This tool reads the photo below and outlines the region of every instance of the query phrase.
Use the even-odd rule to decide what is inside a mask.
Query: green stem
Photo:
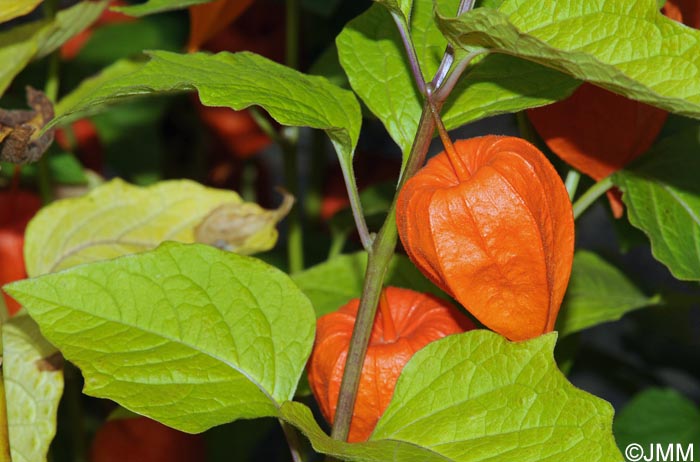
[[[304,459],[302,455],[302,445],[300,437],[298,431],[294,427],[287,423],[279,419],[280,424],[282,428],[289,447],[293,462],[303,462]]]
[[[335,439],[347,441],[362,369],[384,279],[388,265],[393,255],[397,240],[397,230],[395,218],[397,194],[390,207],[387,218],[379,232],[369,251],[369,255],[361,299],[350,345],[340,389],[335,418],[331,435]],[[422,166],[435,129],[435,123],[427,102],[423,108],[417,134],[399,184],[399,190],[407,180]]]
[[[291,274],[304,270],[303,239],[302,216],[302,207],[296,205],[289,214],[287,220],[287,243],[288,269]],[[286,186],[291,194],[298,200],[299,190],[299,179],[297,150],[298,146],[297,139],[299,131],[297,127],[285,127],[285,142],[282,146],[284,153],[284,173]]]
[[[58,50],[52,53],[48,59],[48,68],[44,92],[49,99],[55,103],[57,99],[59,90],[60,55]],[[37,163],[38,171],[37,177],[39,193],[45,205],[53,201],[52,179],[48,165],[46,156],[42,156]],[[56,15],[58,4],[58,0],[46,0],[43,6],[44,14],[47,19],[53,19]]]
[[[287,238],[288,268],[290,273],[296,273],[304,269],[302,213],[304,209],[298,205],[291,212],[287,220],[288,229]],[[299,199],[298,143],[299,131],[298,127],[288,127],[281,133],[285,141],[281,144],[285,154],[284,160],[285,170],[285,182],[290,193]],[[299,42],[300,0],[286,0],[286,52],[285,61],[288,67],[295,69],[299,68]]]
[[[328,254],[327,259],[329,260],[337,255],[341,254],[347,240],[348,236],[348,232],[336,230],[331,230],[331,243]]]
[[[577,170],[571,169],[568,173],[565,182],[565,186],[571,201],[573,201],[577,190],[581,175]]]
[[[81,400],[82,393],[81,391],[80,376],[81,374],[77,367],[70,363],[66,363],[64,369],[65,385],[65,389],[64,393],[68,416],[67,420],[71,422],[70,429],[70,434],[74,462],[87,462],[87,457],[84,415]]]
[[[604,194],[613,186],[614,186],[610,175],[596,183],[583,194],[573,205],[573,209],[574,219],[578,219],[582,213],[600,197]]]

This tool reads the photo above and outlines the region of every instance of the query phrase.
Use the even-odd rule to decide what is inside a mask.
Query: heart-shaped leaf
[[[278,405],[292,397],[311,349],[314,337],[315,317],[309,301],[285,274],[259,260],[197,244],[165,243],[153,251],[85,265],[6,286],[7,291],[25,306],[48,340],[59,348],[65,357],[81,369],[85,378],[85,394],[114,400],[126,408],[186,432],[198,432],[236,419],[278,415]]]

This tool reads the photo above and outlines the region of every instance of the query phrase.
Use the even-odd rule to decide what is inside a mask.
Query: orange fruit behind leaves
[[[571,204],[565,187],[554,168],[540,151],[525,140],[513,137],[485,136],[456,142],[454,146],[461,162],[459,175],[445,151],[430,159],[426,166],[405,183],[398,196],[396,216],[399,235],[408,255],[417,267],[437,285],[450,294],[487,327],[512,340],[530,339],[552,330],[567,286],[572,266],[574,245],[574,224]]]
[[[204,462],[206,458],[205,444],[202,435],[191,435],[173,429],[145,417],[139,418],[123,419],[108,421],[98,430],[93,441],[90,452],[90,462]]]
[[[554,153],[571,166],[598,181],[623,168],[650,148],[660,132],[668,116],[666,111],[630,99],[585,82],[568,98],[547,106],[528,110],[528,118],[538,133]],[[700,3],[696,0],[668,0],[662,12],[670,18],[694,27],[700,26]],[[613,190],[608,195],[614,215],[618,218],[622,216],[623,208],[620,192]]]
[[[531,122],[551,150],[570,165],[598,181],[623,167],[649,149],[666,121],[667,115],[666,111],[631,100],[588,83],[584,83],[567,99],[545,107],[529,110],[528,115]]]
[[[222,30],[232,22],[239,16],[252,4],[253,0],[218,0],[213,2],[195,5],[189,7],[190,17],[190,35],[187,48],[190,52],[196,51],[206,42]]]
[[[383,293],[385,297],[379,308],[372,331],[369,345],[363,368],[348,440],[352,442],[363,441],[369,437],[392,397],[396,382],[404,366],[417,351],[429,343],[449,335],[463,332],[474,328],[473,322],[448,303],[434,296],[396,287],[387,287]],[[308,367],[309,383],[324,416],[329,422],[333,422],[343,373],[353,328],[359,305],[359,299],[354,299],[335,312],[325,315],[318,319],[316,339]]]
[[[5,284],[23,279],[27,277],[23,255],[24,237],[24,232],[28,222],[41,207],[41,199],[34,194],[24,191],[1,191],[0,196],[0,287]],[[3,292],[4,301],[8,311],[9,315],[14,315],[21,307],[15,300]]]
[[[89,40],[95,30],[103,25],[113,23],[129,22],[136,19],[132,17],[109,9],[112,7],[129,5],[125,1],[119,0],[112,0],[109,5],[102,13],[99,19],[88,28],[79,33],[63,44],[60,49],[60,55],[63,60],[72,60],[78,55],[83,47]]]

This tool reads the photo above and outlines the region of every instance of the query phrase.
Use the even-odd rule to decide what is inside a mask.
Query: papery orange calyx
[[[447,302],[434,296],[396,287],[387,287],[382,293],[379,307],[372,331],[358,389],[348,441],[355,442],[367,440],[390,401],[398,378],[405,365],[416,352],[429,343],[449,335],[463,332],[475,328],[471,320]],[[315,344],[308,365],[309,384],[324,416],[329,422],[333,422],[348,351],[360,300],[355,298],[336,311],[323,316],[318,320]]]
[[[437,285],[451,295],[486,326],[512,340],[525,340],[553,330],[560,305],[568,283],[573,259],[574,241],[573,213],[566,189],[557,173],[543,154],[527,141],[514,137],[486,136],[456,142],[454,146],[469,174],[468,178],[458,177],[446,153],[441,153],[431,159],[423,169],[406,182],[398,197],[396,217],[400,238],[409,256],[419,269]]]

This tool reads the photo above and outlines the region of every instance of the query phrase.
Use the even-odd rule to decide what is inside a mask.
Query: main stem
[[[397,241],[397,230],[395,218],[397,193],[391,205],[387,218],[370,249],[362,295],[348,353],[331,436],[335,439],[345,441],[348,436],[362,369],[384,279],[388,265],[393,255]],[[417,135],[414,141],[405,170],[401,178],[398,190],[422,166],[435,129],[435,123],[427,102],[423,108]]]

